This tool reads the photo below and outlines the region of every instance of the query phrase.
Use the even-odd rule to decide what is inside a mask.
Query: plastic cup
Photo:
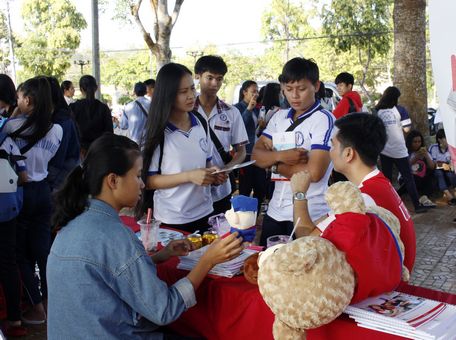
[[[144,219],[137,222],[140,226],[141,241],[142,241],[144,247],[147,252],[156,251],[158,242],[158,230],[160,225],[159,221],[153,219],[150,223],[147,223],[145,219]]]
[[[187,236],[187,239],[192,243],[194,250],[201,248],[203,244],[203,242],[201,234],[191,234]]]
[[[209,230],[211,231],[205,231],[202,237],[202,245],[204,246],[210,244],[218,238],[218,235],[216,231]]]
[[[288,235],[275,235],[267,238],[267,248],[271,247],[278,244],[287,244],[290,236]]]

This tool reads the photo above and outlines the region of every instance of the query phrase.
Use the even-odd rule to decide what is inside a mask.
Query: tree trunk
[[[394,85],[398,87],[402,94],[400,98],[400,104],[404,106],[409,112],[414,128],[418,129],[424,136],[428,136],[429,132],[427,118],[427,99],[426,76],[426,40],[425,36],[426,24],[426,19],[425,15],[426,7],[426,0],[395,0],[393,16],[394,24]]]
[[[174,25],[177,20],[182,4],[184,0],[176,0],[172,15],[168,15],[167,0],[149,0],[150,6],[154,13],[155,19],[153,26],[153,38],[151,35],[145,28],[139,16],[139,10],[143,0],[138,0],[130,6],[132,16],[134,17],[136,23],[140,29],[144,40],[157,61],[157,71],[164,65],[170,62],[172,54],[170,47],[170,39],[172,30]]]

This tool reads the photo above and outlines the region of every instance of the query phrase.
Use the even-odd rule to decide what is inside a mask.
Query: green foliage
[[[9,52],[9,48],[8,44],[9,42],[8,37],[8,33],[7,22],[6,17],[4,13],[0,11],[0,72],[5,72],[6,67],[10,64],[10,61],[8,57]]]
[[[124,105],[134,100],[133,97],[126,95],[121,96],[118,100],[118,104],[123,105]]]
[[[150,60],[150,53],[146,51],[140,51],[142,52],[128,53],[116,53],[109,56],[103,55],[101,57],[101,80],[102,84],[109,84],[121,89],[129,93],[133,92],[133,87],[136,82],[143,81],[150,78],[150,69],[151,65]],[[156,69],[155,63],[152,68]]]
[[[22,15],[25,26],[26,35],[20,39],[17,54],[18,58],[23,69],[20,75],[23,80],[38,75],[54,76],[58,78],[62,77],[71,64],[71,56],[79,46],[80,42],[80,31],[86,28],[87,24],[82,14],[78,12],[72,2],[67,0],[24,0],[22,7]]]
[[[274,51],[269,50],[269,56],[277,60],[282,54],[282,63],[289,59],[289,55],[296,46],[303,43],[299,40],[312,34],[313,30],[308,22],[309,17],[314,11],[310,8],[304,8],[302,1],[297,1],[289,0],[285,1],[281,0],[272,0],[268,10],[265,11],[262,16],[262,34],[264,39],[273,41],[273,45]]]
[[[344,52],[356,50],[369,50],[373,57],[375,54],[386,55],[390,49],[391,37],[386,33],[392,31],[391,15],[390,10],[391,0],[332,0],[330,4],[323,6],[322,15],[324,33],[331,36],[330,43],[336,50]]]

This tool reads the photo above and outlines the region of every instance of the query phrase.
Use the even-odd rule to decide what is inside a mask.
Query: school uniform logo
[[[297,131],[295,134],[295,142],[297,147],[299,147],[303,145],[304,143],[304,136],[302,132],[301,131]]]
[[[202,138],[199,140],[199,144],[201,149],[204,153],[207,153],[208,151],[208,145],[207,140],[206,138]]]
[[[227,121],[228,118],[227,118],[226,114],[221,114],[220,117],[221,121],[225,121],[223,122]]]

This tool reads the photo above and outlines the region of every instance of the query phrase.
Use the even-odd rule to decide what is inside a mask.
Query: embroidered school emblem
[[[303,145],[304,143],[304,136],[302,132],[301,131],[297,131],[295,134],[295,142],[297,147],[299,147]]]
[[[201,148],[204,153],[207,153],[208,149],[207,139],[205,138],[201,138],[199,141],[200,148]]]
[[[221,113],[220,118],[222,121],[226,121],[227,119],[227,118],[226,114],[222,114]]]

